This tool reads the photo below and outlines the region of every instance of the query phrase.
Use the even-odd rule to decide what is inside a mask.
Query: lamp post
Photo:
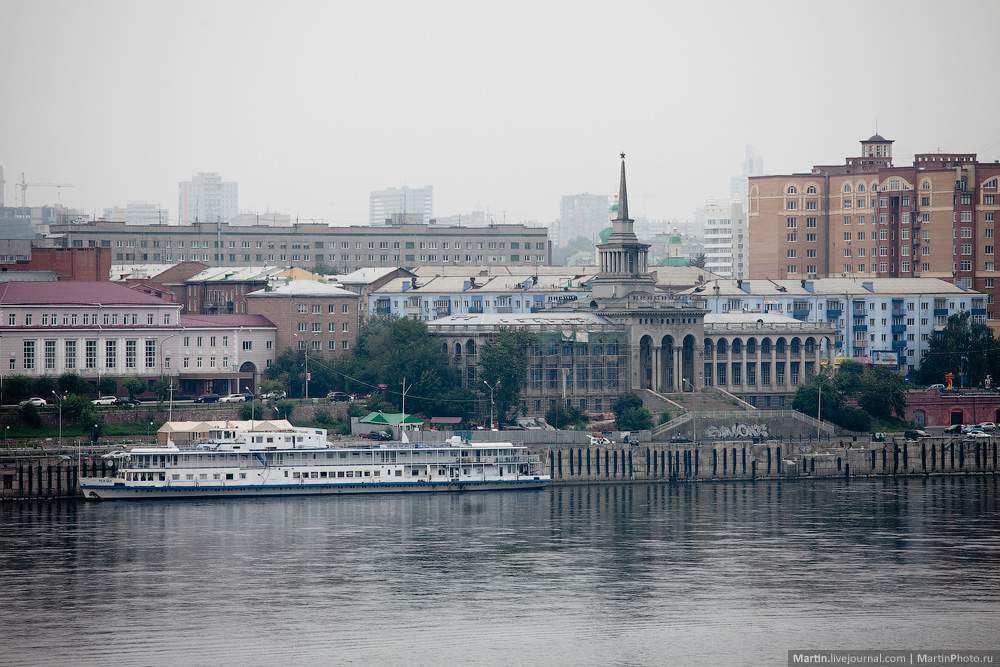
[[[304,397],[307,402],[309,399],[309,383],[310,379],[309,366],[309,341],[302,341],[306,343],[304,347]],[[298,332],[291,335],[296,338],[301,340],[302,336],[300,335],[307,332]],[[313,332],[313,336],[315,337],[319,335],[317,332]]]
[[[499,388],[501,380],[498,378],[492,386],[488,381],[484,380],[482,381],[488,387],[490,394],[490,429],[495,431],[496,427],[494,416],[495,407],[494,392]]]
[[[58,406],[58,439],[60,450],[62,446],[62,402],[66,395],[60,395],[54,390],[52,390],[52,394],[56,397]]]

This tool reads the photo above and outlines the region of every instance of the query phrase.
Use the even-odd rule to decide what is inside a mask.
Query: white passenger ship
[[[219,438],[185,448],[175,446],[137,447],[107,456],[116,460],[114,477],[81,478],[80,487],[86,499],[154,499],[194,497],[461,491],[541,488],[550,484],[550,477],[542,474],[539,456],[529,454],[526,447],[505,443],[467,443],[457,438],[438,444],[383,443],[361,448],[330,448],[324,429],[293,427],[290,432],[222,431]]]

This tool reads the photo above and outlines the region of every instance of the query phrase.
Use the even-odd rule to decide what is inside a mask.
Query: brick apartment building
[[[55,273],[59,280],[94,281],[108,281],[111,266],[112,251],[108,248],[72,248],[39,246],[37,241],[28,239],[4,239],[0,245],[0,270],[7,272],[38,271],[50,271]]]
[[[986,294],[989,319],[996,319],[996,268],[994,234],[996,213],[1000,208],[997,191],[1000,163],[980,163],[975,153],[918,153],[909,167],[893,166],[892,141],[877,134],[861,142],[861,156],[847,158],[842,165],[816,165],[810,172],[750,177],[748,217],[751,279],[803,279],[813,277],[937,277]]]
[[[265,288],[246,295],[248,313],[264,316],[277,326],[276,339],[276,348],[280,351],[288,347],[298,350],[307,350],[329,354],[347,351],[354,348],[360,322],[360,298],[358,294],[330,284],[309,280],[291,280],[287,284]]]

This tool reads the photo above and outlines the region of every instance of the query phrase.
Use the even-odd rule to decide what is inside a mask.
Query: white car
[[[977,426],[984,431],[994,431],[997,429],[997,425],[993,422],[983,422]]]
[[[227,403],[246,402],[246,396],[240,392],[235,394],[231,394],[221,397],[218,402],[221,403]]]
[[[46,400],[42,398],[38,397],[31,397],[20,402],[19,405],[23,406],[29,404],[36,407],[46,406],[47,404]]]
[[[968,432],[968,437],[980,439],[978,438],[991,438],[992,436],[982,431],[974,431],[969,433]]]
[[[116,396],[100,396],[100,397],[91,401],[92,405],[99,406],[112,406],[117,404],[118,400]]]

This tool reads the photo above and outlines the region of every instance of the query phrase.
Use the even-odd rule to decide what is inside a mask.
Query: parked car
[[[611,446],[615,444],[613,440],[603,436],[598,436],[588,435],[589,443],[592,446]]]
[[[983,422],[978,424],[978,428],[982,430],[988,432],[997,430],[997,425],[993,422]]]
[[[219,398],[217,402],[224,403],[231,403],[246,402],[246,396],[240,392],[235,394],[230,394]]]
[[[96,399],[92,400],[92,405],[99,406],[113,406],[118,402],[118,398],[115,396],[101,396]]]
[[[366,434],[367,439],[378,441],[389,441],[393,440],[393,434],[389,431],[383,430],[381,431],[373,431]]]
[[[935,389],[940,391],[944,391],[946,388],[944,384],[943,384],[937,383],[939,384],[933,384],[927,387],[930,391]]]
[[[279,400],[283,399],[287,397],[287,393],[282,390],[278,390],[261,394],[261,399],[266,400]]]
[[[886,442],[886,433],[882,432],[873,432],[871,435],[871,440],[874,442]]]
[[[217,394],[211,393],[207,393],[197,397],[192,401],[195,403],[216,403],[220,401],[220,396]]]
[[[46,406],[47,404],[46,400],[42,398],[38,397],[31,397],[20,402],[19,405],[22,406],[29,404],[37,407]]]
[[[338,391],[332,391],[327,394],[327,399],[331,402],[346,402],[350,401],[350,397],[347,393]]]
[[[961,424],[954,424],[949,426],[944,429],[944,433],[949,434],[957,434],[962,433],[963,425]]]
[[[913,430],[908,430],[904,432],[904,439],[911,440],[916,440],[920,438],[927,437],[930,435],[927,432],[920,429],[915,429]]]
[[[118,397],[116,400],[116,404],[125,407],[136,407],[141,405],[141,401],[131,397]]]
[[[983,431],[979,430],[975,430],[968,433],[968,437],[973,438],[989,438],[994,437],[989,434]]]
[[[963,425],[961,428],[961,434],[968,434],[974,431],[981,431],[977,425]]]

